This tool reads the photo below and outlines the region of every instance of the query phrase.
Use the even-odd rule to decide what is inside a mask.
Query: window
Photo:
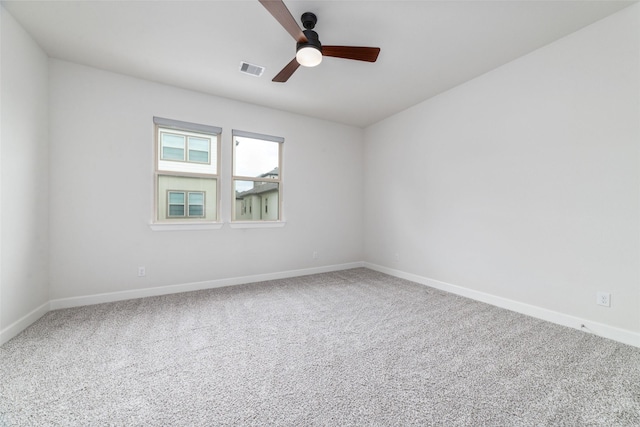
[[[170,160],[193,163],[210,163],[210,156],[211,138],[204,138],[195,134],[178,132],[160,128],[160,143],[161,149],[160,158],[163,160]]]
[[[154,117],[156,132],[156,162],[155,175],[156,195],[155,222],[181,222],[204,221],[214,222],[218,220],[219,168],[219,141],[222,128]]]
[[[232,217],[234,221],[280,221],[282,217],[282,152],[283,138],[241,131],[233,130],[233,194],[234,200]]]
[[[185,207],[186,203],[185,198],[185,192],[168,191],[168,217],[185,217]]]
[[[167,202],[168,200],[167,213],[168,218],[205,218],[205,205],[204,201],[205,197],[205,192],[200,192],[168,191]]]

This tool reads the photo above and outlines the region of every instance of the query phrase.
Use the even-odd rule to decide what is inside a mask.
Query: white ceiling
[[[382,48],[376,64],[327,57],[316,69],[300,67],[287,83],[274,83],[270,80],[295,56],[295,41],[257,0],[212,1],[2,1],[3,5],[34,38],[49,56],[141,78],[211,94],[361,127],[369,125],[519,57],[630,5],[632,1],[561,0],[504,1],[370,1],[284,0],[296,20],[307,10],[319,16],[316,29],[323,44],[372,46]],[[258,78],[239,73],[241,60],[267,67],[264,75]]]

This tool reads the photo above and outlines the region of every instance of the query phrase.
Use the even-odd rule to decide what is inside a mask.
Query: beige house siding
[[[201,220],[210,221],[217,221],[217,186],[216,179],[188,177],[160,175],[158,178],[158,221],[183,221],[187,218],[167,218],[167,195],[168,191],[197,191],[205,193],[205,217]],[[190,222],[194,219],[189,218]]]

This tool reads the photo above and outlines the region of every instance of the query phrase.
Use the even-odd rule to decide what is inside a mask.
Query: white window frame
[[[214,126],[205,125],[157,117],[153,117],[154,127],[154,195],[153,212],[151,228],[155,230],[206,229],[216,229],[221,227],[220,166],[221,140],[222,128]],[[188,193],[197,193],[202,191],[177,189],[168,190],[166,194],[167,198],[166,205],[167,210],[164,218],[159,218],[159,191],[158,184],[161,176],[211,179],[215,179],[215,220],[205,219],[207,213],[212,214],[206,208],[206,194],[203,209],[204,216],[188,216]],[[162,153],[161,132],[175,133],[185,136],[185,142],[184,161],[161,159]],[[189,161],[189,145],[188,136],[197,137],[202,136],[210,139],[208,162]],[[185,216],[180,217],[174,216],[169,216],[168,205],[168,191],[185,193]],[[192,171],[173,170],[179,168],[180,164],[185,165],[191,165]],[[175,162],[175,167],[166,167]],[[211,167],[215,167],[215,173],[211,172]],[[212,157],[215,152],[215,164]]]
[[[231,228],[257,228],[275,226],[283,226],[285,222],[283,212],[283,154],[284,138],[275,136],[233,129],[232,132],[232,159],[231,166],[232,170],[231,183],[231,195],[232,199],[231,218]],[[278,217],[274,220],[262,219],[256,220],[240,219],[236,219],[236,200],[235,181],[247,181],[269,183],[277,183],[278,193]],[[242,137],[278,143],[278,178],[265,178],[236,175],[236,137]]]

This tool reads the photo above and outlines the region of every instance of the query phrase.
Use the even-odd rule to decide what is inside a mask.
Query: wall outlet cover
[[[599,305],[603,306],[610,307],[611,301],[611,297],[610,293],[606,292],[597,292],[597,298],[596,303]]]

